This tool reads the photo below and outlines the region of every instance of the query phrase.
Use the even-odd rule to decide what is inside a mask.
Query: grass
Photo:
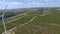
[[[32,19],[33,16],[26,16],[18,20],[12,22],[6,25],[8,30],[9,29],[10,29],[19,25],[23,24],[31,19]],[[28,17],[28,18],[27,19],[27,17]]]
[[[28,14],[22,18],[19,19],[10,23],[6,23],[7,30],[8,30],[15,27],[19,26],[19,25],[23,24],[31,19],[32,19],[32,16],[33,18],[36,14],[31,15],[33,14]],[[1,23],[0,28],[0,33],[2,33],[4,31],[3,26],[1,21],[0,25]],[[19,17],[21,17],[20,15]],[[32,12],[31,11],[31,13],[32,13]],[[36,13],[36,12],[35,11],[35,13]],[[17,18],[17,17],[16,16],[16,18]]]
[[[18,34],[53,34],[51,33],[56,34],[60,34],[60,26],[54,26],[47,23],[46,24],[47,20],[43,21],[42,22],[40,16],[37,16],[39,17],[35,17],[37,18],[28,24],[23,26],[16,27],[18,28],[15,30],[15,33]],[[45,21],[46,21],[46,22],[45,23]],[[49,20],[49,22],[50,22],[50,21]],[[51,22],[52,22],[52,21],[51,20]]]
[[[31,19],[33,19],[31,18],[35,16],[32,15],[28,15],[20,19],[7,24],[6,25],[8,31],[10,29],[16,27],[19,25],[23,24]],[[1,34],[4,30],[3,29],[2,23],[0,26],[0,32]],[[28,17],[28,18],[27,19],[27,17]]]
[[[56,11],[54,12],[55,11],[51,11],[51,13],[44,16],[37,16],[35,20],[34,20],[28,24],[23,26],[18,26],[16,30],[15,28],[15,33],[18,34],[60,34],[60,26],[57,26],[49,24],[50,23],[55,24],[53,23],[60,25],[60,13]],[[32,14],[34,14],[33,12]],[[30,12],[30,14],[31,14],[31,13]]]
[[[16,27],[18,28],[14,30],[15,34],[60,34],[60,26],[57,26],[49,24],[49,23],[56,24],[60,25],[60,12],[58,11],[57,13],[57,10],[50,10],[50,13],[45,15],[46,16],[38,16],[43,14],[43,9],[42,11],[38,10],[40,11],[31,12],[27,14],[27,15],[22,18],[7,24],[6,23],[7,29],[8,30],[12,28]],[[23,26],[18,26],[25,23],[26,22],[27,22],[35,16],[36,15],[37,16],[33,21]],[[2,27],[3,29],[2,24],[1,22],[0,26],[0,30],[1,28],[0,33],[2,33],[3,31]]]
[[[43,13],[42,9],[41,11],[34,11],[26,14],[35,15],[39,15]]]
[[[2,33],[3,29],[2,21],[0,21],[0,34]]]
[[[15,29],[15,33],[18,34],[43,34],[41,33],[46,34],[53,34],[51,33],[56,34],[60,34],[60,27],[56,26],[52,26],[47,24],[42,23],[44,24],[39,23],[42,25],[39,25],[30,23],[27,25],[25,25],[21,27],[17,27],[19,28]],[[36,23],[36,22],[35,21],[35,23]]]

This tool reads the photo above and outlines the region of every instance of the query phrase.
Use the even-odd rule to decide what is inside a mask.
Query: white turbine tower
[[[44,10],[43,15],[45,15],[46,10],[44,6]]]
[[[4,19],[5,21],[4,16],[5,12],[3,10],[2,19],[3,25],[5,33],[6,34],[8,34],[7,31],[5,23]],[[5,10],[6,10],[8,5],[6,5]]]
[[[48,10],[48,7],[44,7],[44,11],[43,14],[45,15]],[[48,6],[48,2],[49,1],[44,2],[47,4],[46,6]]]

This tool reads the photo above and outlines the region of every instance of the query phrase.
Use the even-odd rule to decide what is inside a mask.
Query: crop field
[[[45,13],[44,10],[35,11],[28,13],[26,15],[23,16],[20,16],[15,18],[19,18],[16,20],[15,21],[11,21],[10,23],[6,23],[6,26],[8,31],[9,30],[13,28],[16,27],[16,29],[13,30],[15,32],[15,34],[60,34],[60,11],[59,10],[55,10],[55,9],[47,10]],[[2,25],[2,22],[0,23],[0,34],[3,32],[4,32],[3,25]],[[20,17],[22,17],[21,19]],[[9,21],[8,22],[9,22]]]

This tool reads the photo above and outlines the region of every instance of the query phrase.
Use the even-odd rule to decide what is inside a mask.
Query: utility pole
[[[6,34],[8,34],[7,31],[4,19],[4,16],[5,12],[3,10],[2,19],[3,25],[5,33]],[[6,5],[5,10],[6,10],[8,5]]]

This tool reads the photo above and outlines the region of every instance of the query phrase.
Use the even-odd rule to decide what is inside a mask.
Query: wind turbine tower
[[[5,13],[3,10],[2,19],[4,29],[5,33],[6,34],[8,34],[7,31],[5,23],[4,15]],[[5,8],[6,11],[8,5],[6,5]]]

